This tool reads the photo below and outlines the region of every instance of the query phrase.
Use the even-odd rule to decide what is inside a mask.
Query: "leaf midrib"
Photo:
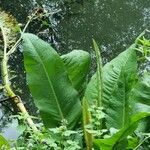
[[[32,45],[35,52],[36,52],[40,62],[42,64],[44,71],[46,75],[46,77],[48,80],[49,85],[51,88],[54,95],[55,100],[59,111],[60,113],[60,115],[63,121],[64,117],[63,114],[59,105],[58,99],[53,86],[52,83],[51,79],[50,79],[48,74],[46,70],[46,68],[41,58],[40,57],[39,53],[38,55],[38,50],[37,52],[33,43],[29,41]]]
[[[125,108],[126,104],[126,90],[125,92],[126,88],[126,84],[123,85],[125,85],[125,89],[124,92],[125,90],[124,94],[125,96],[124,100],[124,104],[122,105],[124,105],[123,110],[123,116],[122,121],[123,119],[123,124],[122,124],[124,128],[125,122],[125,120],[126,116],[125,118],[126,110],[126,106]],[[131,51],[129,56],[128,54],[128,58],[126,60],[125,65],[120,69],[123,69],[127,64],[129,58],[131,57],[132,53]],[[133,51],[133,49],[129,50],[132,51]],[[126,83],[126,82],[127,81],[123,82]]]
[[[125,62],[125,63],[121,68],[119,73],[119,77],[122,70],[124,66],[125,67],[131,54],[130,52],[130,56],[129,54]],[[123,110],[123,116],[122,118],[123,122],[122,120],[123,124],[124,124],[125,120],[125,108],[124,106],[123,108],[122,112]],[[113,88],[114,87],[116,86],[119,80],[119,78],[115,81],[118,81],[114,84]],[[125,103],[126,97],[125,95],[125,99],[123,104],[125,107],[126,102]],[[111,93],[113,93],[115,90],[115,88],[114,88],[113,89]],[[124,125],[123,125],[123,126],[124,126]]]

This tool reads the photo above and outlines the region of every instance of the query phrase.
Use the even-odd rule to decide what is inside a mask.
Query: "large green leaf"
[[[140,112],[141,111],[145,111],[150,112],[150,76],[149,74],[145,74],[141,79],[140,78],[136,85],[132,91],[130,95],[131,95],[130,99],[131,101],[134,113]]]
[[[111,127],[118,128],[118,129],[122,128],[125,124],[129,122],[129,113],[128,96],[132,86],[133,85],[137,70],[136,54],[134,48],[135,48],[135,44],[133,44],[130,48],[123,52],[110,62],[105,65],[102,70],[103,90],[103,95],[102,104],[106,109],[107,116],[106,120],[106,124],[108,128]],[[87,87],[85,95],[86,99],[91,103],[96,100],[98,99],[98,92],[96,84],[97,86],[96,73],[92,78]]]
[[[62,60],[55,50],[47,43],[40,39],[36,36],[32,34],[27,33],[23,35],[24,62],[27,76],[27,81],[32,95],[35,103],[38,108],[40,111],[41,116],[46,127],[55,127],[61,124],[62,119],[66,119],[68,121],[68,125],[69,127],[73,127],[77,122],[81,114],[81,106],[79,98],[78,93],[73,87],[68,77],[66,69]]]
[[[10,150],[10,146],[8,142],[4,137],[0,135],[0,149],[9,150]]]
[[[130,95],[131,95],[130,97],[130,101],[132,109],[133,112],[131,113],[135,114],[142,111],[146,112],[150,112],[150,75],[148,74],[143,74],[145,75],[141,78],[139,78],[139,80],[136,85],[132,91]],[[150,131],[149,124],[150,122],[150,118],[146,118],[148,119],[143,120],[143,123],[142,121],[139,127],[138,130],[145,132]]]
[[[81,91],[84,85],[87,74],[89,70],[90,61],[90,57],[89,53],[81,50],[73,50],[73,51],[67,54],[61,56],[62,59],[67,69],[69,77],[74,87],[79,91]]]
[[[131,120],[130,124],[119,130],[116,134],[111,137],[107,139],[96,139],[94,142],[94,144],[95,150],[125,150],[127,145],[127,144],[126,142],[126,146],[122,147],[120,147],[121,144],[125,144],[124,143],[123,141],[127,138],[126,137],[134,132],[137,127],[138,123],[143,119],[149,116],[150,116],[150,113],[142,112],[140,113],[139,113],[135,115],[131,118]]]

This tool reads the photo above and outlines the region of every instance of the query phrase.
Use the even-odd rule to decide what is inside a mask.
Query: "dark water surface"
[[[135,38],[145,29],[150,29],[150,0],[76,0],[76,2],[64,2],[63,0],[59,1],[53,0],[14,0],[0,0],[0,6],[3,10],[8,11],[19,21],[17,22],[26,23],[26,18],[31,11],[37,4],[43,7],[48,11],[55,11],[59,10],[59,13],[50,18],[49,19],[51,24],[48,30],[43,30],[44,34],[44,39],[50,43],[62,54],[70,51],[74,49],[81,49],[85,50],[89,52],[93,55],[92,48],[92,37],[96,40],[101,47],[102,51],[103,63],[105,63],[109,61],[116,56],[134,42]],[[12,80],[12,85],[17,93],[19,95],[20,95],[29,111],[36,115],[36,110],[33,106],[30,94],[26,86],[25,76],[23,66],[22,52],[17,51],[10,61],[11,69],[13,71],[15,71],[10,74],[18,76]],[[12,114],[8,103],[7,102],[5,107],[3,104],[0,108],[0,129],[6,137],[11,139],[16,138],[17,134],[15,130],[16,124],[17,126],[16,120],[8,120],[8,116]],[[36,29],[39,29],[38,24],[31,27],[29,31],[34,33]]]

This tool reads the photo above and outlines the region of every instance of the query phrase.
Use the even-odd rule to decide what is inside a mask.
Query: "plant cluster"
[[[16,116],[21,122],[22,120],[22,126],[21,123],[18,127],[18,129],[21,133],[20,132],[20,137],[16,140],[18,141],[12,141],[12,150],[22,150],[41,149],[62,150],[62,149],[67,150],[76,150],[81,149],[81,148],[78,142],[79,142],[79,138],[83,137],[82,136],[82,134],[78,131],[68,130],[67,127],[67,121],[65,120],[63,120],[61,126],[56,128],[52,128],[47,130],[42,123],[40,123],[36,125],[39,130],[39,131],[35,133],[28,125],[26,122],[26,116],[22,114],[21,114],[17,116]]]
[[[4,25],[0,25],[3,34],[4,52],[4,57],[2,61],[2,67],[4,78],[4,88],[19,108],[23,115],[17,117],[22,120],[23,126],[21,126],[23,130],[22,135],[18,138],[17,142],[9,144],[1,135],[0,138],[0,148],[3,149],[24,150],[28,149],[35,150],[43,150],[47,149],[52,150],[85,150],[126,150],[149,149],[150,144],[148,140],[150,136],[148,128],[147,129],[150,113],[150,76],[149,72],[145,72],[143,76],[138,75],[138,61],[142,60],[149,61],[150,41],[144,37],[145,32],[138,37],[134,44],[111,61],[104,65],[102,64],[100,51],[98,46],[93,39],[93,43],[97,61],[97,70],[86,86],[86,80],[90,66],[91,58],[88,52],[81,50],[74,50],[67,54],[60,56],[50,45],[33,34],[29,33],[25,33],[26,25],[16,46],[8,52],[7,41],[7,35],[4,30]],[[33,121],[34,118],[29,115],[22,102],[14,93],[11,89],[8,79],[7,61],[9,56],[14,50],[22,38],[22,43],[24,59],[24,64],[27,78],[27,82],[35,104],[39,111],[42,123],[36,125]],[[141,51],[142,57],[137,56],[137,51]],[[141,122],[142,129],[138,124],[140,122]],[[32,19],[31,17],[28,23],[29,24]]]

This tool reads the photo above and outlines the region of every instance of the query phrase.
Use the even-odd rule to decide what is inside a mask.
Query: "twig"
[[[16,49],[20,42],[21,42],[22,36],[19,37],[19,38],[12,48],[8,51],[6,55],[8,56],[15,52]],[[37,12],[37,10],[29,19],[24,28],[22,31],[22,33],[24,33],[31,22],[35,16]]]
[[[6,56],[8,56],[12,54],[12,52],[13,54],[19,44],[22,38],[21,35],[20,37],[12,48],[7,52]]]

